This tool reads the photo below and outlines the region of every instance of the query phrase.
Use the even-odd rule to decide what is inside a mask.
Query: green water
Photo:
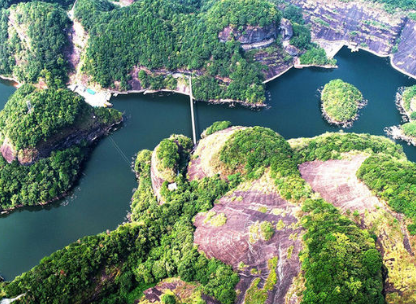
[[[112,101],[117,109],[124,112],[127,119],[122,128],[100,142],[95,148],[85,166],[82,176],[70,197],[46,207],[20,210],[0,219],[0,272],[8,279],[28,270],[39,262],[41,258],[85,235],[95,234],[108,229],[113,229],[120,223],[126,220],[132,189],[137,186],[134,175],[131,171],[129,162],[139,149],[153,149],[161,140],[173,133],[179,133],[191,136],[189,100],[186,96],[174,95],[161,97],[157,96],[129,95],[116,97]],[[328,131],[337,131],[338,129],[327,124],[321,117],[317,90],[331,79],[340,78],[357,86],[369,102],[367,107],[362,109],[360,118],[348,132],[364,132],[383,136],[385,127],[399,124],[401,119],[395,107],[394,98],[398,86],[408,86],[416,83],[392,69],[387,61],[364,52],[352,53],[344,48],[337,57],[339,69],[333,70],[312,69],[292,70],[268,85],[269,95],[269,108],[255,111],[238,106],[233,108],[223,105],[209,105],[205,103],[198,103],[195,108],[198,133],[217,120],[230,120],[236,125],[258,125],[272,128],[286,138],[315,136]],[[2,107],[14,89],[8,86],[0,85],[0,106]],[[410,160],[416,161],[416,147],[403,146]]]

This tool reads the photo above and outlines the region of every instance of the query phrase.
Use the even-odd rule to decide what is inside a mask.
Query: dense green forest
[[[416,164],[412,162],[403,162],[389,156],[374,156],[367,159],[360,168],[356,175],[370,188],[375,191],[378,196],[387,201],[390,206],[397,212],[403,213],[412,220],[412,224],[408,225],[408,230],[412,235],[416,235]]]
[[[325,161],[331,159],[341,159],[341,153],[352,151],[363,151],[372,154],[377,154],[382,153],[390,155],[398,159],[402,160],[406,159],[402,146],[396,144],[391,140],[385,137],[366,134],[345,133],[342,132],[338,133],[328,133],[312,138],[304,138],[297,140],[291,140],[291,145],[294,150],[299,163],[317,160]]]
[[[55,145],[64,140],[64,129],[89,131],[92,126],[106,128],[121,121],[121,113],[115,110],[102,108],[92,108],[84,102],[80,96],[66,89],[53,89],[39,90],[30,85],[22,85],[11,97],[0,114],[0,125],[1,143],[7,137],[16,151],[27,148],[33,148],[42,143],[53,138]],[[60,196],[70,189],[81,168],[81,164],[87,153],[87,147],[83,144],[61,151],[52,151],[51,155],[46,158],[41,159],[29,166],[22,166],[15,160],[9,165],[4,158],[0,156],[0,209],[8,209],[21,205],[30,206],[47,202]]]
[[[30,2],[34,1],[32,0],[0,0],[0,9],[3,8],[7,8],[14,4]],[[57,4],[61,5],[66,9],[67,9],[76,1],[74,0],[42,0],[42,2]]]
[[[159,0],[155,1],[146,0],[137,2],[127,8],[119,9],[104,0],[79,0],[76,6],[75,15],[89,32],[91,39],[87,50],[85,70],[103,87],[113,86],[114,81],[120,81],[122,88],[127,89],[131,77],[130,72],[135,65],[142,66],[152,70],[163,69],[170,71],[182,70],[196,72],[194,98],[205,100],[231,99],[256,103],[264,101],[264,91],[262,67],[240,49],[240,42],[232,40],[222,44],[218,39],[218,33],[225,27],[229,25],[241,30],[244,25],[256,25],[265,26],[279,23],[281,13],[270,3],[264,0],[224,1],[215,1],[205,5],[206,9],[202,10],[195,6],[183,5],[176,1]],[[141,73],[140,77],[145,87],[157,89],[164,85],[161,79],[156,83],[156,79],[145,79],[147,75]]]
[[[0,52],[0,73],[4,75],[9,75],[14,77],[21,82],[37,82],[39,77],[43,77],[49,86],[61,86],[66,83],[67,78],[68,66],[63,54],[64,48],[68,45],[68,40],[66,32],[70,24],[70,21],[64,9],[56,5],[42,2],[31,2],[27,3],[22,3],[7,10],[0,10],[0,43],[1,47]],[[12,26],[8,25],[10,19]]]
[[[368,303],[381,304],[386,303],[382,294],[383,280],[381,271],[382,261],[380,254],[375,248],[375,243],[368,231],[361,230],[358,226],[349,219],[341,215],[334,206],[321,200],[307,200],[303,205],[303,211],[308,212],[303,218],[303,226],[307,231],[303,238],[307,247],[302,256],[302,268],[305,272],[306,289],[303,295],[302,303],[316,304],[321,303]]]
[[[9,165],[4,158],[0,156],[0,210],[14,208],[20,206],[34,206],[39,204],[48,202],[62,195],[68,191],[78,176],[82,163],[85,158],[87,152],[84,146],[79,147],[75,146],[65,150],[52,152],[50,157],[42,159],[29,166],[22,166],[16,160]]]
[[[39,90],[30,85],[22,85],[11,97],[0,114],[0,133],[4,139],[9,138],[17,150],[36,147],[39,143],[44,142],[64,129],[72,127],[75,125],[84,128],[92,124],[97,123],[112,124],[121,120],[121,115],[118,111],[111,109],[95,109],[86,104],[81,96],[73,92],[66,89],[51,89]],[[96,122],[92,118],[93,114],[97,116]]]
[[[361,93],[357,88],[350,84],[345,82],[340,79],[332,80],[325,85],[321,93],[322,107],[324,114],[329,118],[330,122],[337,123],[347,123],[357,118],[360,105],[363,101],[363,97]]]

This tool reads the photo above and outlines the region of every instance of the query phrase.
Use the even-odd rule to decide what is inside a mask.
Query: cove
[[[127,118],[123,127],[100,141],[93,150],[86,164],[80,179],[69,197],[45,207],[25,208],[0,218],[0,273],[9,280],[36,265],[40,259],[65,246],[83,236],[95,234],[115,227],[126,219],[133,188],[137,186],[134,175],[131,171],[130,164],[135,154],[142,149],[153,149],[161,140],[174,132],[191,136],[191,126],[189,104],[189,98],[181,95],[159,96],[135,94],[115,97],[111,100],[115,108],[123,112]],[[362,51],[353,54],[346,47],[336,56],[339,68],[334,70],[314,69],[292,70],[268,84],[268,109],[252,110],[236,105],[233,109],[226,105],[210,105],[206,103],[196,103],[195,108],[198,135],[216,120],[229,120],[235,125],[251,126],[256,125],[272,128],[286,138],[315,136],[328,131],[338,131],[339,128],[327,124],[321,116],[317,90],[332,79],[341,78],[357,87],[368,101],[368,105],[361,111],[361,116],[347,132],[370,133],[376,135],[384,135],[384,127],[400,124],[401,119],[393,101],[398,87],[412,85],[416,82],[394,70],[387,60]],[[0,84],[0,106],[3,107],[14,88]],[[405,145],[404,149],[410,160],[416,161],[416,148]]]

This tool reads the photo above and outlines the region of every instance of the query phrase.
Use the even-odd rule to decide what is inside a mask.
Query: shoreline
[[[328,58],[334,58],[343,47],[348,47],[352,52],[362,50],[381,58],[385,58],[389,57],[391,67],[400,73],[416,80],[416,76],[409,73],[398,67],[394,62],[394,54],[385,54],[387,55],[380,54],[368,48],[364,48],[359,45],[354,45],[345,40],[339,41],[329,41],[321,39],[313,39],[311,40],[324,48]],[[175,89],[175,90],[164,89],[156,90],[143,89],[135,90],[120,91],[104,88],[103,87],[102,92],[111,94],[111,95],[108,101],[110,101],[112,97],[117,97],[118,95],[139,94],[172,93],[184,95],[190,97],[189,92]],[[282,76],[293,68],[298,69],[308,68],[312,67],[328,69],[335,69],[339,66],[327,65],[316,65],[312,64],[308,65],[301,65],[295,58],[293,63],[282,71],[274,76],[266,79],[261,83],[266,84],[271,82]],[[194,99],[195,101],[202,102],[206,102],[210,104],[228,104],[232,106],[239,104],[245,107],[254,108],[260,108],[267,107],[267,104],[263,103],[257,103],[253,104],[244,101],[228,99],[210,100],[198,100]],[[12,82],[12,84],[15,88],[19,88],[22,84],[12,77],[0,75],[0,79]],[[74,85],[73,83],[68,83],[67,87]]]
[[[402,130],[401,126],[393,126],[391,127],[386,127],[384,130],[384,131],[387,135],[388,136],[395,140],[400,140],[406,142],[407,142],[408,145],[411,145],[416,146],[416,137],[409,136],[404,134],[403,130]]]
[[[22,84],[18,82],[15,78],[6,76],[0,74],[0,79],[12,82],[12,86],[16,88],[19,88]]]
[[[29,206],[21,204],[11,208],[1,209],[0,212],[0,216],[6,216],[18,210],[26,208],[41,208],[49,205],[68,196],[69,193],[73,190],[75,185],[79,180],[81,175],[84,170],[85,169],[81,168],[74,178],[70,186],[67,190],[53,198],[44,202],[39,202],[32,206]],[[97,144],[97,140],[103,137],[108,135],[110,132],[114,130],[123,123],[123,119],[119,121],[112,124],[108,126],[104,132],[100,135],[94,138],[86,147],[87,151],[85,157],[81,163],[81,167],[85,165],[84,162],[86,162],[92,150],[93,145]]]
[[[325,110],[323,104],[321,106],[322,116],[325,120],[325,121],[331,125],[334,125],[341,128],[350,128],[352,127],[354,122],[358,120],[359,116],[358,112],[353,118],[346,121],[337,121],[332,119]]]
[[[149,94],[166,93],[170,93],[184,95],[190,97],[190,93],[185,91],[174,90],[164,89],[156,90],[142,89],[140,90],[135,90],[119,91],[111,90],[107,91],[113,96],[110,97],[117,97],[118,95],[141,94],[145,95]],[[234,104],[239,104],[246,107],[253,108],[262,108],[268,106],[264,103],[260,103],[252,104],[247,102],[236,100],[231,99],[207,100],[200,100],[194,99],[194,101],[201,102],[205,102],[211,104],[227,104],[230,106],[234,106]]]
[[[410,145],[416,146],[416,137],[407,135],[404,132],[401,125],[397,126],[387,127],[384,130],[387,135],[396,140],[400,140],[406,142]],[[411,122],[412,120],[408,111],[404,108],[403,103],[403,94],[406,88],[401,86],[396,94],[396,99],[395,103],[398,110],[402,117],[402,119],[404,123]]]

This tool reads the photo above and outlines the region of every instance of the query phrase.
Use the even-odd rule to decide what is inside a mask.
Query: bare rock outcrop
[[[114,125],[120,123],[121,121],[109,125],[98,122],[94,116],[91,117],[92,122],[90,126],[86,129],[75,126],[60,131],[57,135],[53,136],[46,141],[39,142],[36,147],[17,150],[11,142],[7,138],[3,143],[0,149],[2,155],[9,164],[15,160],[16,160],[22,165],[30,165],[39,160],[50,156],[53,151],[66,149],[74,145],[77,145],[84,141],[90,144],[98,138],[107,134]]]
[[[377,235],[377,246],[382,255],[384,264],[388,270],[385,291],[388,303],[414,303],[416,299],[414,291],[416,287],[416,262],[414,254],[413,242],[407,231],[405,220],[403,215],[394,212],[383,202],[373,195],[366,185],[358,180],[356,173],[367,156],[363,155],[356,155],[342,160],[316,161],[304,163],[299,166],[302,177],[312,186],[313,190],[319,193],[327,201],[340,208],[343,213],[348,215],[364,229],[370,230]]]
[[[400,36],[400,42],[397,48],[397,52],[393,54],[392,62],[395,66],[403,72],[410,74],[409,76],[415,76],[416,74],[416,22],[412,20],[408,19],[406,22],[404,27]]]
[[[244,303],[246,292],[250,287],[254,279],[260,278],[259,288],[263,287],[270,271],[277,271],[277,282],[269,293],[266,303],[284,303],[286,295],[294,279],[300,271],[300,264],[298,255],[301,248],[301,242],[299,236],[302,229],[298,227],[295,215],[297,207],[284,200],[273,190],[264,188],[270,187],[270,183],[259,181],[252,184],[249,189],[236,191],[231,195],[223,197],[209,212],[219,214],[224,214],[226,221],[222,226],[213,226],[206,220],[207,214],[201,214],[197,215],[194,223],[197,228],[195,232],[195,242],[199,247],[209,258],[214,257],[230,265],[239,272],[241,280],[236,287],[239,291],[236,303]],[[252,225],[263,222],[269,222],[275,227],[273,236],[269,240],[257,239],[253,234]],[[277,269],[269,269],[267,261],[274,257],[278,257]]]
[[[174,294],[181,303],[190,303],[194,299],[194,295],[200,293],[196,285],[187,283],[177,278],[168,279],[161,282],[154,287],[149,288],[144,291],[144,296],[142,300],[134,302],[140,304],[157,303],[161,303],[162,297],[167,291],[169,291]],[[200,294],[200,297],[208,304],[221,304],[220,302],[211,297],[204,294]]]
[[[290,0],[291,3],[303,9],[304,17],[306,23],[311,25],[312,40],[317,43],[326,50],[329,56],[334,56],[343,45],[347,45],[353,50],[363,49],[371,52],[379,56],[390,56],[393,66],[406,75],[416,78],[416,48],[413,47],[416,43],[416,22],[410,19],[403,14],[389,14],[379,5],[373,3],[358,1],[352,1],[344,2],[340,1],[318,0]]]
[[[242,44],[249,44],[258,43],[266,40],[273,39],[277,38],[278,29],[276,24],[272,23],[272,24],[264,27],[256,26],[244,26],[241,31],[234,28],[230,26],[224,28],[218,35],[218,37],[221,42],[225,42],[234,39],[238,41]]]
[[[9,163],[16,159],[17,155],[17,151],[8,138],[6,138],[3,143],[1,147],[0,146],[0,151],[4,159]]]

